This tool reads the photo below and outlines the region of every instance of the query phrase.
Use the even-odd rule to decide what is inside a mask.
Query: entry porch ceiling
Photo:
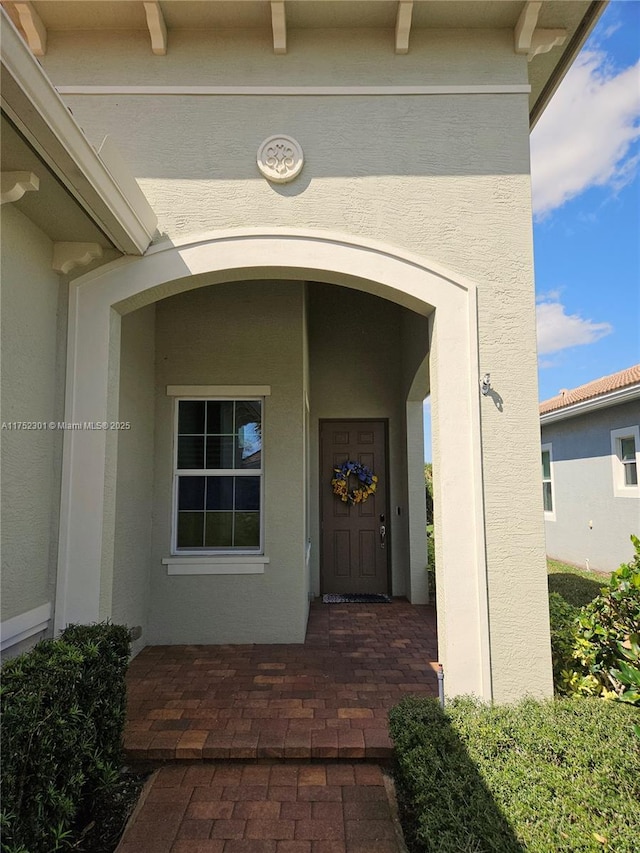
[[[565,30],[564,43],[533,57],[529,64],[531,124],[536,121],[606,5],[606,0],[544,0],[540,3],[529,0],[389,0],[230,0],[92,0],[35,0],[28,2],[1,0],[3,6],[36,52],[46,53],[46,32],[77,30],[147,30],[150,35],[150,52],[161,55],[170,49],[171,30],[272,29],[275,53],[287,54],[287,31],[335,28],[361,29],[370,28],[390,30],[390,48],[400,54],[410,51],[410,32],[421,29],[516,29],[532,19],[536,30]]]

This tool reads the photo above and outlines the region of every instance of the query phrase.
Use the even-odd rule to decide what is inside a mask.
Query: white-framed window
[[[256,397],[227,397],[207,398],[184,397],[175,399],[172,553],[178,555],[263,554],[263,419],[264,399]]]
[[[638,480],[638,475],[640,467],[640,428],[636,425],[610,431],[613,471],[613,488],[615,497],[640,497],[640,488]]]
[[[541,460],[543,501],[544,515],[546,520],[555,520],[555,503],[553,483],[552,454],[552,444],[548,443],[541,446]]]

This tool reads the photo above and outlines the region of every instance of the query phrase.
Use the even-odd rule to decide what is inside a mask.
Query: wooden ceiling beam
[[[286,54],[287,50],[287,35],[285,5],[284,0],[279,0],[276,2],[271,2],[271,8],[274,54]]]
[[[514,51],[519,54],[526,54],[530,60],[536,55],[550,51],[554,46],[562,44],[566,39],[568,32],[564,29],[545,29],[537,27],[538,17],[543,4],[540,0],[529,0],[524,6],[514,29]]]
[[[146,16],[148,29],[150,34],[152,51],[154,55],[166,55],[167,51],[167,30],[166,25],[160,4],[157,0],[150,2],[143,2]]]
[[[14,2],[14,7],[18,15],[21,27],[24,32],[27,43],[32,52],[36,56],[44,56],[46,52],[47,36],[47,31],[42,21],[31,2]]]
[[[407,2],[407,0],[401,0],[398,3],[395,32],[395,54],[407,54],[409,51],[409,40],[412,20],[413,2]]]

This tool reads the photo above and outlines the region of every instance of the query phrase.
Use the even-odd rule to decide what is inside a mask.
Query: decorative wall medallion
[[[297,141],[286,135],[278,134],[268,138],[260,145],[257,155],[257,164],[260,171],[267,180],[276,183],[286,183],[291,181],[301,172],[304,161],[302,148]]]

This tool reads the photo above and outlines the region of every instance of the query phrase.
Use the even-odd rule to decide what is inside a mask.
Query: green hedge
[[[630,706],[593,699],[570,699],[542,702],[527,700],[515,706],[487,706],[467,698],[453,701],[443,713],[436,701],[408,697],[390,712],[390,731],[396,747],[398,793],[408,842],[412,851],[446,853],[532,853],[605,851],[628,853],[637,852],[640,821],[640,741],[634,734],[632,724],[639,712]]]
[[[568,603],[559,593],[549,592],[549,599],[551,644],[554,684],[557,688],[560,683],[562,674],[570,667],[573,659],[577,621],[581,612],[580,608]]]
[[[69,626],[58,639],[41,642],[30,652],[7,662],[3,667],[1,700],[3,724],[2,763],[2,849],[7,853],[49,853],[77,847],[85,829],[119,780],[126,701],[125,676],[131,646],[127,627],[108,624]]]

